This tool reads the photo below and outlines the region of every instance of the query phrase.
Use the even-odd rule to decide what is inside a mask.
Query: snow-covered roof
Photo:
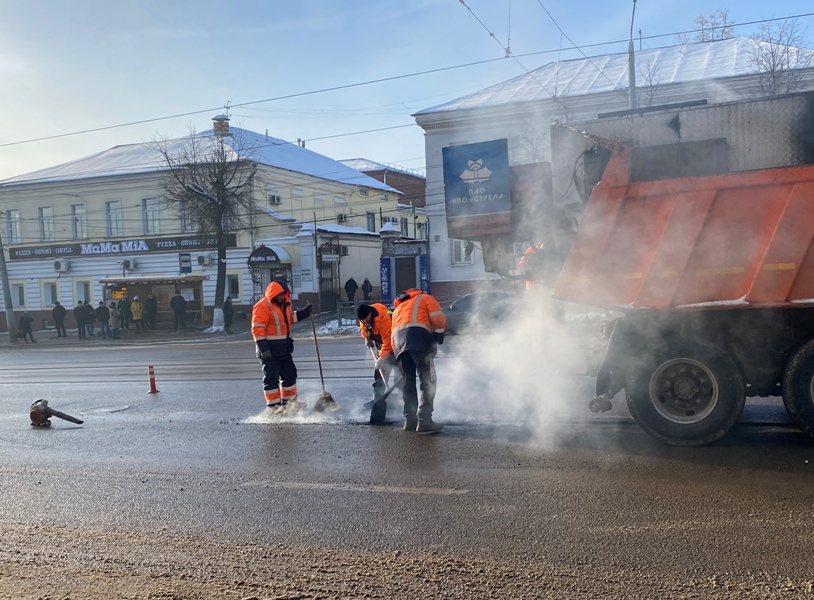
[[[351,159],[345,159],[338,161],[349,167],[362,172],[373,171],[382,171],[397,172],[418,177],[424,178],[424,176],[420,171],[407,169],[389,164],[381,163],[363,158],[355,158]]]
[[[555,94],[559,97],[572,97],[628,89],[628,53],[619,53],[550,63],[520,76],[479,91],[436,106],[418,111],[416,115],[456,110],[480,108],[552,98]],[[650,85],[666,85],[694,81],[729,78],[757,73],[754,61],[756,44],[769,45],[744,37],[642,50],[635,54],[637,78],[641,82],[641,73],[648,73],[653,81]],[[814,55],[811,49],[791,47],[790,51]]]
[[[261,164],[344,184],[370,188],[401,194],[397,190],[333,159],[286,141],[232,126],[229,131],[241,142],[242,154],[247,155],[246,149],[250,149],[251,158]],[[166,169],[166,165],[152,141],[142,143],[116,146],[105,151],[58,165],[0,181],[0,186],[75,180],[92,178],[155,172]],[[169,149],[188,143],[190,136],[169,141]],[[213,129],[195,135],[201,138],[213,136]]]
[[[318,232],[337,234],[378,236],[378,232],[373,232],[361,227],[352,227],[327,223],[323,224],[317,224],[317,228]],[[313,232],[314,225],[311,223],[304,223],[299,233],[309,232]]]

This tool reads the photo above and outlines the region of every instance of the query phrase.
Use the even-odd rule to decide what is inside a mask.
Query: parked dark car
[[[517,295],[503,292],[490,291],[467,294],[457,299],[444,309],[447,319],[447,333],[455,334],[482,331],[486,331],[510,318],[513,311],[517,310],[519,302]]]

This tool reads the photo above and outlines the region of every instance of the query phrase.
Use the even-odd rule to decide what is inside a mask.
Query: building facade
[[[159,323],[170,319],[169,300],[177,289],[188,299],[188,318],[203,324],[211,323],[215,301],[217,256],[215,239],[195,232],[181,207],[164,203],[162,182],[167,168],[154,143],[119,146],[85,158],[0,181],[0,212],[11,300],[16,319],[23,310],[30,311],[37,329],[48,326],[55,301],[69,309],[79,302],[97,303],[125,296],[155,294],[159,305]],[[400,191],[337,162],[292,143],[237,128],[228,129],[228,117],[218,116],[215,124],[227,128],[226,136],[239,135],[251,142],[257,171],[251,191],[254,207],[245,226],[233,228],[227,237],[225,294],[231,295],[236,311],[249,311],[271,278],[286,278],[296,303],[313,302],[316,306],[340,292],[345,276],[377,276],[380,246],[377,231],[368,231],[369,214],[397,219],[400,212]],[[0,328],[7,330],[6,316],[0,312]],[[199,136],[214,136],[215,129]],[[7,302],[0,288],[0,301]]]
[[[522,188],[529,181],[521,181],[528,173],[540,180],[551,177],[552,155],[559,150],[552,145],[551,124],[579,123],[631,109],[631,95],[628,85],[628,55],[610,54],[551,63],[523,75],[472,94],[420,111],[413,116],[425,132],[427,175],[427,213],[429,217],[431,270],[434,293],[448,300],[471,291],[493,288],[508,289],[514,285],[485,270],[480,244],[448,235],[446,197],[443,164],[443,151],[447,148],[505,139],[508,145],[508,162],[513,174],[512,188]],[[765,96],[765,74],[756,72],[754,57],[756,41],[748,38],[731,39],[640,51],[636,53],[637,76],[636,105],[641,112],[658,105],[729,102]],[[799,91],[814,89],[814,68],[805,68],[794,78]],[[562,188],[557,192],[557,181],[547,181],[551,203],[567,197]],[[576,169],[587,165],[569,165],[564,177],[566,187],[576,176]],[[516,260],[532,239],[518,239],[515,250]],[[811,49],[791,50],[814,54]]]

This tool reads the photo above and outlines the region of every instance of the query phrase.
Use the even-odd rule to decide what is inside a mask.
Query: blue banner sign
[[[449,237],[461,239],[470,239],[474,236],[482,234],[507,233],[511,231],[511,197],[507,139],[442,148],[447,225]]]
[[[393,299],[392,288],[392,282],[391,257],[380,257],[380,272],[381,288],[382,302],[386,305],[391,304]]]
[[[418,257],[419,277],[419,289],[425,293],[430,293],[430,259],[429,255],[421,255]]]

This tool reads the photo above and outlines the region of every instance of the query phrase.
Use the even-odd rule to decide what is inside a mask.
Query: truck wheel
[[[733,360],[721,351],[707,346],[674,342],[658,348],[642,363],[626,386],[627,404],[635,420],[648,434],[667,444],[677,446],[698,446],[711,443],[723,437],[739,419],[745,405],[745,384],[740,370]]]
[[[803,345],[793,353],[784,370],[782,378],[782,397],[788,413],[797,426],[809,436],[814,437],[814,339]]]

